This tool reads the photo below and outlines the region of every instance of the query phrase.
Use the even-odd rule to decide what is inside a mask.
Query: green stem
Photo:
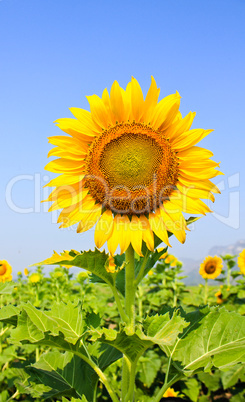
[[[128,248],[125,253],[126,266],[125,267],[125,305],[126,313],[128,317],[128,321],[126,326],[127,334],[129,335],[133,335],[135,330],[135,290],[136,292],[135,283],[135,271],[134,254],[134,250],[131,244]],[[132,381],[132,364],[125,354],[123,357],[122,370],[122,402],[127,402],[126,397],[128,394],[129,389],[129,385]],[[134,380],[133,385],[131,383],[131,389],[132,387],[134,391]]]
[[[205,285],[204,300],[204,304],[207,304],[208,298],[208,280],[206,277],[205,281]]]
[[[177,286],[176,281],[177,279],[175,275],[173,285],[173,307],[176,307],[177,305]]]
[[[100,379],[101,382],[103,383],[107,390],[113,402],[119,402],[119,401],[116,394],[113,389],[112,389],[108,380],[106,376],[100,369],[93,361],[92,359],[88,358],[82,354],[78,352],[73,353],[77,355],[81,358],[87,363],[90,365],[90,366],[96,373]]]
[[[170,387],[182,377],[182,375],[177,374],[168,382],[164,383],[164,384],[157,394],[155,398],[154,397],[153,402],[158,402],[162,399],[163,395],[169,387]]]
[[[131,363],[128,358],[124,355],[122,362],[122,387],[121,391],[122,395],[122,402],[125,402],[126,400],[126,395],[128,391],[130,378]]]
[[[129,321],[129,319],[127,315],[126,315],[122,306],[120,298],[116,288],[112,285],[110,286],[114,296],[119,312],[122,319],[125,323],[128,323]]]
[[[135,278],[134,255],[134,250],[131,244],[130,245],[126,251],[126,256],[125,279],[125,299],[126,313],[129,319],[128,325],[127,326],[128,334],[134,335],[135,323],[135,284],[134,286]]]
[[[230,284],[231,270],[228,265],[227,263],[227,287],[230,288]]]
[[[134,392],[135,380],[136,370],[137,360],[132,363],[131,364],[130,371],[130,375],[129,382],[128,391],[125,398],[125,402],[132,401],[134,396]]]
[[[150,253],[150,252],[147,248],[147,250],[144,257],[140,270],[135,280],[135,287],[136,289],[139,283],[140,283],[144,276],[144,273],[145,269]]]
[[[39,347],[37,347],[35,352],[36,356],[36,362],[38,362],[40,357],[40,354]]]

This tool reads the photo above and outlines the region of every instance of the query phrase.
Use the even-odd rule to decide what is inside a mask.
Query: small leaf
[[[245,366],[240,364],[233,367],[228,371],[222,372],[221,375],[221,379],[223,386],[224,390],[233,386],[237,383],[240,378],[241,381],[245,381]]]
[[[14,282],[6,282],[4,283],[0,283],[0,295],[12,294],[14,287],[16,286]]]
[[[21,309],[22,308],[14,306],[10,305],[7,305],[9,306],[5,306],[0,309],[0,321],[4,322],[8,324],[16,326],[19,313],[20,313]]]
[[[37,264],[46,265],[57,265],[57,264],[61,265],[74,266],[79,267],[85,269],[93,274],[97,276],[110,285],[114,285],[117,273],[111,273],[107,272],[105,266],[108,259],[108,255],[104,252],[106,251],[101,252],[96,248],[95,251],[91,251],[91,250],[80,253],[72,251],[68,252],[61,253],[60,257],[56,252],[51,258]]]

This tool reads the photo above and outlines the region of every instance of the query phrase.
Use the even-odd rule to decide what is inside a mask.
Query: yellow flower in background
[[[83,271],[81,272],[79,272],[76,277],[79,282],[83,282],[88,278],[89,274],[87,272]]]
[[[163,395],[164,398],[171,397],[177,397],[179,393],[180,392],[175,392],[173,388],[170,387],[170,389],[169,387]]]
[[[174,256],[169,254],[165,259],[165,263],[170,264],[171,267],[173,267],[177,265],[178,261],[178,259]]]
[[[0,282],[12,281],[12,268],[9,263],[5,260],[0,260]]]
[[[56,121],[59,128],[70,136],[56,136],[49,138],[50,143],[56,146],[47,155],[59,157],[47,164],[46,169],[52,172],[62,174],[46,185],[56,187],[46,201],[53,201],[50,211],[64,208],[57,219],[62,228],[78,223],[77,232],[84,232],[95,225],[95,244],[100,249],[106,241],[112,256],[120,244],[122,254],[131,243],[137,254],[142,255],[142,240],[146,243],[149,250],[154,251],[154,232],[167,246],[169,243],[167,231],[172,233],[184,244],[187,226],[182,212],[204,215],[211,210],[200,198],[214,200],[213,193],[219,193],[218,188],[209,180],[221,173],[215,169],[219,164],[211,160],[212,152],[195,145],[213,130],[195,129],[190,130],[195,114],[191,112],[183,118],[179,111],[180,101],[179,93],[172,94],[158,101],[160,91],[153,77],[145,100],[140,86],[134,77],[124,91],[115,80],[109,93],[105,88],[101,99],[98,95],[87,96],[91,112],[77,108],[70,109],[76,119],[63,118]]]
[[[152,271],[151,269],[148,273],[149,276],[152,276],[154,273],[153,269]]]
[[[239,267],[242,274],[245,275],[245,249],[239,254],[238,261],[238,267]]]
[[[217,291],[215,294],[216,298],[216,303],[218,304],[222,304],[223,302],[222,294],[221,291]]]
[[[30,283],[37,283],[41,281],[42,277],[39,273],[32,273],[29,277],[28,279]]]
[[[220,257],[216,256],[213,257],[209,256],[205,258],[203,262],[200,266],[199,274],[205,279],[214,279],[218,277],[221,273],[223,265],[222,263],[222,259]]]
[[[107,271],[107,272],[114,273],[116,270],[116,265],[113,257],[111,256],[110,256],[105,266],[105,267]]]
[[[27,268],[25,268],[24,271],[24,275],[27,276],[29,275],[29,272]]]

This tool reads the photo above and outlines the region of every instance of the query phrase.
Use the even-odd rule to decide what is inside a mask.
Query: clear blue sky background
[[[110,87],[115,79],[124,88],[132,75],[140,82],[145,95],[150,84],[150,75],[154,76],[161,89],[161,98],[178,90],[182,96],[181,111],[184,115],[191,110],[197,112],[194,127],[211,128],[216,129],[201,144],[214,152],[214,159],[221,162],[221,170],[226,174],[215,179],[216,184],[221,182],[222,194],[217,196],[213,209],[215,213],[199,220],[183,245],[172,239],[172,252],[179,257],[203,258],[213,245],[227,245],[245,237],[244,216],[245,211],[244,194],[244,119],[245,65],[244,47],[245,39],[245,0],[165,0],[141,1],[17,0],[1,0],[0,5],[0,123],[1,148],[0,167],[0,210],[1,214],[0,231],[0,259],[7,259],[16,271],[50,256],[53,250],[94,248],[93,231],[77,235],[74,229],[60,230],[44,204],[40,205],[40,200],[46,197],[41,187],[49,175],[44,169],[50,147],[46,136],[59,135],[60,131],[52,122],[59,117],[70,117],[69,107],[89,108],[85,95],[101,94],[105,87]],[[16,211],[16,207],[21,209],[34,208],[35,212],[23,213]],[[27,175],[13,184],[11,180],[20,175]],[[11,205],[8,193],[12,186]]]

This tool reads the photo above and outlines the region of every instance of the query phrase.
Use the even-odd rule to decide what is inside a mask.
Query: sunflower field
[[[200,277],[205,281],[203,286],[185,287],[182,264],[168,252],[172,235],[184,244],[189,225],[212,211],[204,201],[214,202],[220,191],[210,180],[223,173],[219,169],[219,164],[212,160],[213,152],[196,145],[214,130],[191,128],[196,113],[190,112],[183,118],[179,110],[181,96],[177,92],[158,100],[160,91],[153,77],[145,99],[137,79],[132,78],[124,91],[115,80],[109,93],[105,88],[100,99],[98,95],[87,96],[91,111],[78,108],[69,109],[75,118],[62,118],[55,121],[64,134],[50,137],[49,142],[54,146],[47,156],[56,158],[47,163],[46,170],[60,174],[45,185],[53,189],[45,202],[51,202],[50,211],[59,210],[58,222],[63,229],[77,224],[77,232],[82,233],[94,227],[94,251],[64,251],[53,255],[18,274],[18,281],[12,281],[12,269],[6,260],[0,261],[1,327],[1,402],[13,400],[30,401],[69,401],[156,402],[167,400],[211,401],[215,400],[237,402],[245,400],[245,278],[245,250],[239,255],[207,256],[199,268]],[[42,272],[45,265],[55,266],[48,276]],[[69,271],[73,266],[81,271],[75,276]],[[109,253],[99,250],[105,245]],[[216,279],[215,285],[208,282]]]
[[[73,274],[71,269],[60,265],[51,270],[48,275],[44,275],[42,265],[19,274],[16,282],[6,280],[0,284],[1,300],[1,353],[0,400],[4,402],[12,400],[27,401],[79,401],[103,401],[120,400],[120,386],[122,371],[122,356],[124,352],[132,362],[137,359],[134,400],[139,402],[143,401],[172,400],[207,401],[220,400],[243,401],[245,397],[245,367],[239,360],[244,356],[244,345],[245,317],[245,297],[244,252],[238,257],[238,271],[235,256],[214,257],[207,257],[200,269],[200,274],[205,278],[212,262],[216,278],[217,285],[209,285],[207,277],[204,285],[186,287],[183,282],[184,276],[181,262],[159,248],[145,268],[145,276],[138,286],[136,296],[136,320],[139,324],[137,332],[133,335],[128,334],[120,323],[120,314],[113,293],[111,283],[116,281],[119,299],[123,300],[125,294],[124,259],[120,254],[115,256],[115,266],[121,268],[113,273],[102,273],[102,262],[106,261],[106,255],[96,250],[81,254],[74,252],[69,267],[73,266],[76,258],[81,261],[85,256],[89,269]],[[136,267],[142,258],[137,257]],[[171,387],[175,375],[177,380]],[[220,271],[220,261],[224,264]]]

